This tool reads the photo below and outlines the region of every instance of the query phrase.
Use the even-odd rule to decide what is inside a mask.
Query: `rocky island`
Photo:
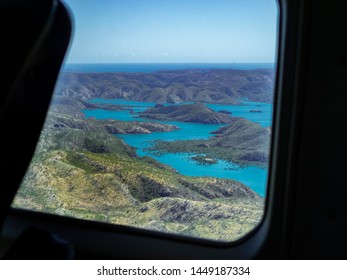
[[[270,130],[259,125],[242,118],[235,118],[232,124],[223,127],[213,132],[214,136],[212,136],[208,139],[204,140],[162,141],[156,141],[153,146],[149,148],[155,152],[160,153],[191,153],[201,155],[206,155],[207,157],[215,160],[220,159],[241,164],[252,164],[261,166],[265,166],[268,164],[269,156]]]
[[[193,104],[179,105],[166,106],[158,108],[152,108],[148,109],[140,114],[139,116],[145,118],[167,121],[176,121],[197,123],[212,124],[225,124],[232,123],[236,118],[230,116],[226,114],[216,112],[201,103],[197,103]]]

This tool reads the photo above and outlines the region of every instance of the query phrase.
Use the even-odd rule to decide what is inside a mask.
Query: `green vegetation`
[[[27,173],[22,186],[14,202],[13,206],[55,214],[108,222],[199,237],[223,240],[235,240],[249,231],[260,221],[262,214],[263,202],[261,198],[247,187],[235,181],[211,178],[193,178],[180,175],[169,169],[154,166],[138,158],[132,158],[126,155],[104,153],[82,152],[58,149],[45,154],[40,162],[34,160]]]
[[[205,155],[195,155],[197,156],[192,156],[191,159],[199,163],[199,164],[208,165],[216,164],[219,161],[215,159],[210,158]]]
[[[171,168],[148,157],[137,157],[135,150],[107,131],[106,121],[86,120],[56,113],[50,113],[48,117],[34,157],[13,204],[16,207],[79,218],[106,222],[198,237],[229,241],[237,239],[253,229],[260,220],[263,212],[263,199],[245,185],[232,180],[203,177],[190,177],[181,175]]]
[[[141,134],[178,129],[177,126],[152,122],[129,122],[110,120],[85,119],[82,110],[90,109],[125,110],[122,106],[89,103],[85,100],[92,98],[121,98],[159,103],[193,101],[198,103],[181,106],[158,106],[143,113],[148,117],[163,120],[229,124],[214,132],[213,136],[206,140],[172,141],[159,141],[151,148],[153,152],[166,153],[194,153],[193,159],[203,164],[213,164],[219,159],[245,164],[267,165],[270,131],[246,120],[230,116],[229,112],[215,112],[198,102],[223,103],[237,103],[238,98],[245,97],[255,100],[271,102],[273,73],[267,70],[248,71],[232,70],[189,70],[185,71],[166,71],[150,74],[134,74],[100,73],[90,74],[64,73],[59,82],[35,154],[12,206],[43,212],[105,222],[197,237],[228,241],[238,239],[253,229],[260,221],[263,214],[263,198],[246,186],[234,180],[208,177],[191,177],[181,175],[172,168],[149,157],[139,157],[134,149],[113,135],[126,133]]]
[[[159,120],[168,121],[176,121],[197,123],[214,124],[224,124],[231,123],[237,119],[235,118],[223,113],[219,113],[207,107],[201,103],[197,103],[195,104],[190,104],[175,106],[176,105],[171,106],[159,107],[151,108],[146,110],[140,114],[140,117]]]
[[[235,118],[234,122],[213,132],[214,136],[208,139],[196,140],[162,141],[161,140],[155,141],[154,145],[148,148],[152,153],[185,153],[198,154],[200,161],[202,155],[213,160],[220,159],[231,162],[235,162],[242,165],[257,165],[266,167],[268,163],[270,140],[270,130],[259,125],[242,118]]]
[[[161,71],[154,73],[63,73],[58,84],[56,92],[56,96],[68,96],[80,100],[85,100],[93,98],[102,98],[109,99],[122,98],[132,100],[160,103],[198,102],[215,103],[238,103],[238,98],[248,98],[252,101],[272,102],[273,98],[273,91],[274,71],[269,69],[255,70],[246,70],[218,69],[212,70],[193,69],[191,70]]]

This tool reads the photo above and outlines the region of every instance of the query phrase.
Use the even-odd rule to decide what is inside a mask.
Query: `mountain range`
[[[131,100],[162,103],[198,102],[238,104],[240,98],[246,98],[252,101],[273,102],[273,93],[274,71],[270,69],[248,70],[216,69],[205,70],[201,69],[191,70],[160,71],[152,73],[76,73],[68,72],[62,73],[56,88],[56,96],[67,96],[82,100],[94,98],[114,99],[121,98]]]

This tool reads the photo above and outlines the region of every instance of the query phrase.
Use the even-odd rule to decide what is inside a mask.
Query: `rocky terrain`
[[[212,70],[193,69],[191,70],[161,71],[153,73],[62,73],[56,91],[56,96],[62,96],[73,97],[80,100],[85,100],[93,98],[115,99],[120,98],[132,100],[162,103],[196,102],[219,103],[238,103],[239,98],[247,98],[252,101],[273,102],[273,88],[274,74],[273,70],[268,69],[258,70],[226,70],[220,69]]]
[[[50,122],[56,128],[61,128],[80,129],[84,131],[88,131],[105,130],[112,134],[148,134],[154,132],[166,132],[178,129],[178,127],[174,125],[158,123],[156,122],[129,122],[114,120],[96,120],[92,118],[87,119],[77,118],[72,117],[72,116],[55,113],[49,113],[47,122]]]
[[[171,121],[190,122],[194,123],[215,124],[226,124],[231,123],[236,120],[236,118],[224,113],[216,112],[201,103],[194,103],[196,104],[177,105],[167,106],[156,108],[151,108],[146,110],[140,114],[140,117],[145,118],[167,121]]]
[[[134,149],[110,133],[104,121],[75,119],[70,116],[50,112],[44,128],[34,157],[15,200],[13,206],[32,210],[84,219],[100,221],[190,236],[220,240],[235,240],[250,231],[261,219],[263,211],[263,199],[248,187],[234,180],[182,176],[170,167],[162,164],[149,157],[139,157]]]
[[[203,164],[213,164],[218,158],[248,164],[266,164],[268,160],[268,146],[270,131],[244,119],[232,117],[229,113],[213,111],[199,102],[224,103],[237,103],[239,97],[271,102],[273,75],[271,70],[244,71],[236,70],[186,70],[182,71],[164,71],[151,74],[88,73],[63,73],[59,81],[34,157],[13,203],[14,207],[92,220],[217,240],[236,240],[252,230],[261,220],[263,213],[263,198],[242,183],[228,179],[183,176],[171,168],[149,157],[139,157],[134,148],[126,144],[114,135],[123,133],[142,134],[179,129],[177,126],[150,121],[146,122],[86,119],[82,110],[102,109],[107,110],[130,110],[122,106],[103,104],[93,104],[86,101],[90,98],[121,98],[159,103],[196,102],[195,104],[169,106],[159,105],[144,112],[142,117],[162,120],[224,124],[228,124],[213,133],[208,140],[168,141],[159,141],[151,148],[157,152],[193,152],[196,156],[193,160]]]
[[[269,158],[270,140],[271,132],[269,128],[264,128],[257,124],[242,118],[233,118],[233,122],[231,124],[222,127],[216,131],[212,132],[213,136],[205,140],[190,140],[168,141],[156,141],[153,147],[148,148],[157,153],[189,153],[205,155],[212,160],[222,159],[240,164],[252,165],[267,166]]]
[[[85,117],[81,110],[88,109],[101,109],[119,111],[125,109],[122,107],[117,105],[101,104],[95,104],[87,102],[86,101],[64,96],[54,96],[51,102],[51,104],[49,112],[52,113],[57,113],[81,118]]]

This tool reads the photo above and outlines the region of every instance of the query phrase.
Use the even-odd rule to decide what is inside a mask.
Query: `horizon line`
[[[63,65],[72,64],[274,64],[277,62],[64,62]]]

